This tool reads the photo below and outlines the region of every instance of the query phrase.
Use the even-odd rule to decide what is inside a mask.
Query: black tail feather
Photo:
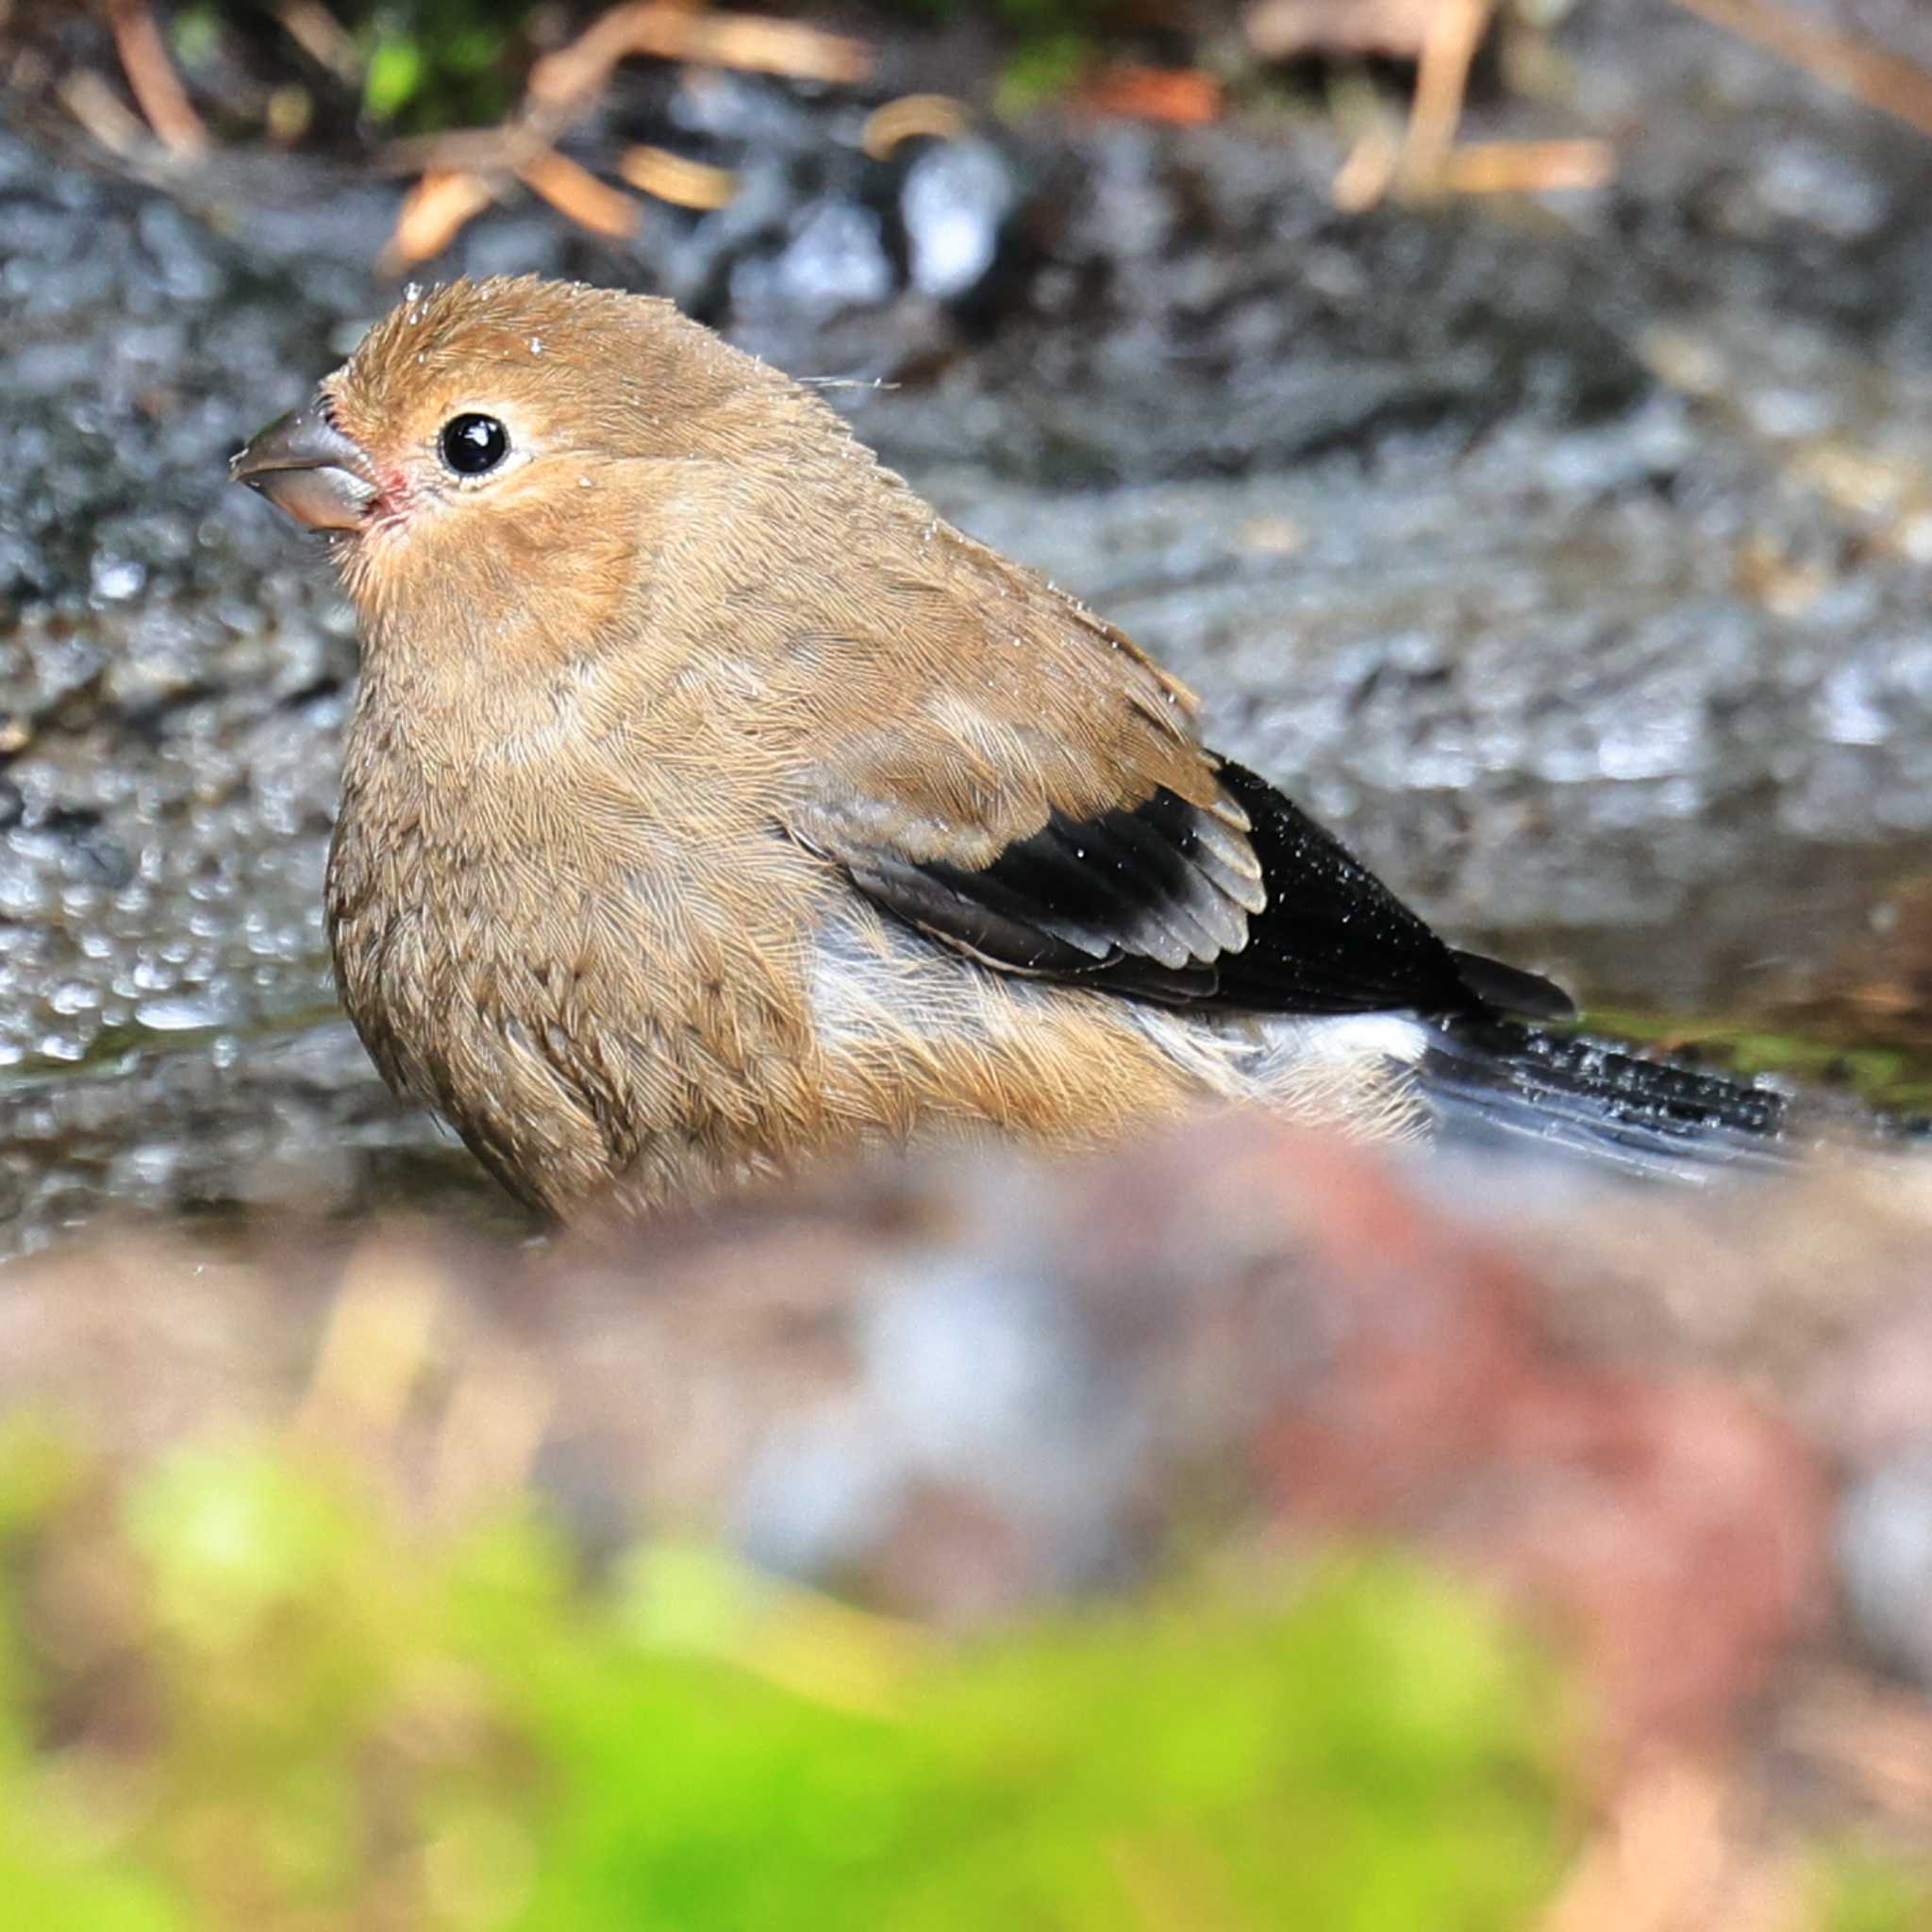
[[[1532,1147],[1553,1154],[1582,1155],[1634,1174],[1690,1180],[1783,1167],[1791,1158],[1785,1096],[1774,1091],[1640,1057],[1586,1038],[1548,1034],[1506,1022],[1477,1021],[1445,1024],[1417,1065],[1418,1079],[1446,1144]]]
[[[1561,1022],[1576,1017],[1575,1005],[1564,991],[1547,978],[1495,959],[1453,947],[1449,952],[1465,988],[1486,1005],[1503,1012],[1539,1020]]]

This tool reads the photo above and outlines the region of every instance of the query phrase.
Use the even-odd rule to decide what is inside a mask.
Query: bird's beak
[[[299,524],[316,530],[352,530],[360,527],[364,512],[379,494],[366,453],[326,418],[319,396],[304,408],[282,416],[261,430],[229,460],[230,478],[254,488]]]

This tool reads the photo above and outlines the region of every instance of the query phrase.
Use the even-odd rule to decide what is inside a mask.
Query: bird
[[[1197,697],[1106,617],[952,525],[867,448],[822,396],[653,296],[522,275],[411,288],[312,395],[231,458],[230,474],[326,541],[359,625],[361,665],[325,881],[325,916],[341,999],[375,1066],[397,1092],[439,1113],[513,1195],[561,1221],[608,1204],[648,1214],[874,1150],[1008,1137],[1056,1150],[1094,1146],[1204,1105],[1246,1104],[1370,1142],[1426,1140],[1455,1127],[1597,1152],[1634,1169],[1680,1166],[1686,1148],[1774,1145],[1783,1129],[1779,1096],[1551,1031],[1574,1008],[1549,979],[1450,944],[1274,784],[1203,742]]]

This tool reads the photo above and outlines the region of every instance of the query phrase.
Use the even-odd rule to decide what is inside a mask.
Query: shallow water
[[[1089,598],[1199,686],[1217,743],[1274,774],[1456,936],[1558,973],[1590,1002],[1653,1014],[1745,1011],[1796,997],[1932,866],[1932,148],[1663,9],[1632,8],[1569,42],[1568,117],[1619,133],[1625,162],[1611,193],[1553,208],[1471,205],[1344,221],[1323,193],[1335,155],[1321,128],[1037,130],[1004,152],[1025,241],[981,310],[952,312],[868,258],[837,167],[759,229],[653,231],[660,274],[750,344],[804,372],[893,379],[828,392],[951,516]],[[318,888],[354,660],[352,634],[318,556],[222,475],[222,459],[258,423],[297,400],[394,293],[367,274],[392,208],[390,186],[288,165],[236,168],[171,193],[93,174],[14,132],[0,135],[0,1204],[19,1241],[103,1210],[365,1204],[480,1191],[462,1158],[388,1101],[331,1007]],[[570,238],[526,209],[479,223],[440,271],[533,268],[644,283],[650,265]],[[708,114],[776,111],[742,94]]]

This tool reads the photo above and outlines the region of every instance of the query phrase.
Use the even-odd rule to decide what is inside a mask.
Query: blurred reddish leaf
[[[1208,125],[1220,118],[1223,108],[1223,89],[1218,79],[1198,69],[1166,69],[1110,63],[1082,82],[1074,96],[1076,104],[1094,111],[1178,125]]]

